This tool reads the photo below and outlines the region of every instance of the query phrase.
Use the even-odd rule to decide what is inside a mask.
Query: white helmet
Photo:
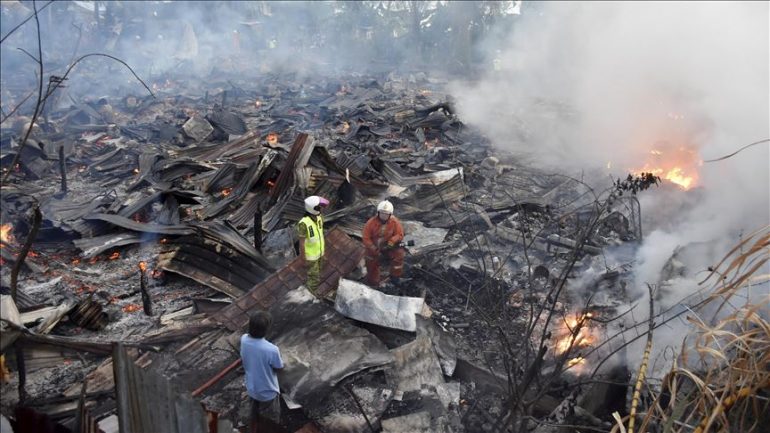
[[[329,201],[323,197],[315,196],[309,196],[304,200],[305,210],[309,213],[313,215],[318,215],[320,212],[320,207],[324,207],[329,205]]]
[[[382,212],[390,214],[392,214],[394,209],[393,205],[390,201],[384,200],[378,204],[377,209],[378,212]]]

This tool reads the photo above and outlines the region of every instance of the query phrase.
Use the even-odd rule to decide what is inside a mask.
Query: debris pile
[[[285,402],[292,410],[281,427],[292,432],[310,423],[322,431],[490,431],[502,421],[509,369],[494,328],[519,336],[531,310],[551,302],[549,292],[569,279],[594,294],[584,318],[613,316],[629,269],[622,259],[624,246],[641,238],[638,202],[623,197],[602,210],[587,207],[586,186],[571,178],[546,173],[490,147],[482,132],[461,123],[441,82],[425,74],[315,79],[267,75],[257,80],[220,79],[187,83],[159,78],[155,95],[94,98],[51,109],[22,148],[20,130],[2,127],[0,164],[10,180],[2,185],[3,312],[3,349],[15,342],[26,364],[25,395],[16,394],[17,377],[3,387],[3,408],[19,403],[70,427],[84,410],[107,432],[123,422],[143,425],[134,404],[115,397],[114,389],[128,389],[144,398],[154,385],[165,389],[158,402],[195,394],[226,431],[243,422],[245,401],[241,370],[229,367],[238,357],[237,337],[243,332],[248,312],[257,307],[271,311],[275,321],[270,339],[281,348],[287,368],[279,375]],[[361,231],[379,199],[391,199],[406,229],[407,281],[375,287],[363,286]],[[322,276],[321,295],[337,295],[333,305],[315,298],[303,287],[304,271],[296,253],[295,223],[303,216],[303,197],[316,194],[331,200],[326,220],[329,259]],[[555,336],[544,370],[585,366],[602,330],[599,321],[585,320],[577,345],[570,334]],[[20,273],[14,301],[10,298],[11,270],[32,227],[30,214],[39,207],[43,219]],[[569,394],[561,384],[537,396],[537,414],[550,414]],[[195,422],[205,416],[184,397],[169,418],[169,423]],[[577,290],[555,304],[554,313],[567,317],[587,302]],[[522,339],[508,342],[514,351],[537,343]],[[607,263],[601,253],[614,248],[615,263]],[[198,391],[206,378],[217,379]],[[122,369],[113,378],[112,363]],[[24,122],[18,114],[9,125]]]

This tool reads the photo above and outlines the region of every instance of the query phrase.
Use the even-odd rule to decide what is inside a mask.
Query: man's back
[[[250,397],[259,401],[268,401],[273,399],[280,393],[277,376],[273,369],[278,369],[283,368],[283,364],[278,347],[263,338],[254,338],[245,333],[241,338],[241,346],[240,351],[244,369],[246,373],[245,378],[247,390]]]

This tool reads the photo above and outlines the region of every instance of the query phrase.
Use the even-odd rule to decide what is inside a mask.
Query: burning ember
[[[135,168],[134,170],[133,168],[133,173],[134,175],[138,175],[140,172],[141,171],[137,168]]]
[[[145,272],[147,268],[147,266],[146,262],[142,261],[140,262],[139,262],[138,266],[141,272]]]
[[[15,238],[12,232],[13,226],[9,223],[0,225],[0,240],[4,244],[11,244],[15,242]],[[0,248],[2,245],[0,243]]]
[[[154,279],[160,279],[164,277],[164,273],[162,270],[158,269],[154,269],[151,274],[151,277]]]
[[[115,260],[119,258],[120,258],[120,253],[116,251],[117,252],[113,252],[109,257],[109,260]]]
[[[262,104],[260,100],[256,100],[255,102],[255,106],[256,108],[260,108]]]
[[[226,197],[230,195],[232,191],[232,188],[226,188],[221,191],[222,196]]]
[[[122,312],[123,311],[127,313],[131,313],[136,312],[142,310],[142,306],[135,304],[128,304],[122,308]]]
[[[697,184],[698,178],[698,168],[702,165],[702,161],[698,156],[695,150],[684,146],[666,149],[665,143],[659,143],[658,147],[651,150],[646,162],[643,167],[637,169],[633,169],[632,172],[638,174],[645,172],[650,173],[675,184],[684,190],[689,190]]]
[[[277,133],[269,133],[267,136],[266,140],[268,144],[272,145],[276,145],[278,143],[279,137]]]

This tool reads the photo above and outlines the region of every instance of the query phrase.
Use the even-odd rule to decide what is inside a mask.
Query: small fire
[[[141,172],[140,171],[138,168],[134,168],[133,170],[133,174],[136,175],[137,175]]]
[[[221,191],[222,196],[226,197],[230,195],[232,191],[232,188],[226,188]]]
[[[555,332],[556,336],[556,341],[554,347],[555,352],[560,355],[568,351],[570,347],[577,348],[589,346],[596,341],[596,337],[592,334],[591,329],[588,325],[593,314],[589,312],[579,315],[571,315],[562,322],[560,328]]]
[[[266,139],[268,144],[272,145],[276,145],[279,141],[279,137],[277,133],[272,133],[272,132],[268,134]]]
[[[168,239],[166,238],[162,238],[160,241],[161,244],[166,244],[168,243]]]
[[[15,242],[15,238],[12,232],[13,226],[9,223],[0,225],[0,240],[1,242],[9,245]]]
[[[39,254],[37,252],[30,250],[28,253],[28,257],[34,258],[39,257]]]
[[[76,258],[71,261],[71,264],[76,265],[80,264],[81,260],[78,258]]]
[[[273,180],[268,180],[266,183],[268,187],[268,188],[272,189],[276,184],[277,183]]]
[[[696,150],[683,146],[676,148],[672,148],[664,143],[660,143],[654,149],[650,150],[648,159],[644,166],[640,168],[631,170],[634,174],[649,173],[675,184],[684,190],[689,190],[697,184],[698,180],[698,169],[702,165],[702,161],[699,157]]]
[[[128,304],[122,308],[122,312],[123,311],[127,313],[131,313],[136,312],[142,310],[142,306],[135,304]]]
[[[119,258],[120,258],[120,253],[116,251],[117,252],[113,252],[109,257],[109,260],[115,260]]]
[[[140,262],[139,262],[138,266],[141,272],[145,272],[147,268],[147,266],[146,262],[142,261]]]
[[[585,358],[579,356],[579,357],[574,358],[570,359],[567,363],[568,367],[572,367],[576,365],[585,365]]]
[[[164,273],[162,270],[158,269],[154,269],[151,274],[151,277],[154,279],[160,279],[164,277]]]
[[[259,100],[255,100],[255,107],[257,108],[261,108],[262,102]]]

